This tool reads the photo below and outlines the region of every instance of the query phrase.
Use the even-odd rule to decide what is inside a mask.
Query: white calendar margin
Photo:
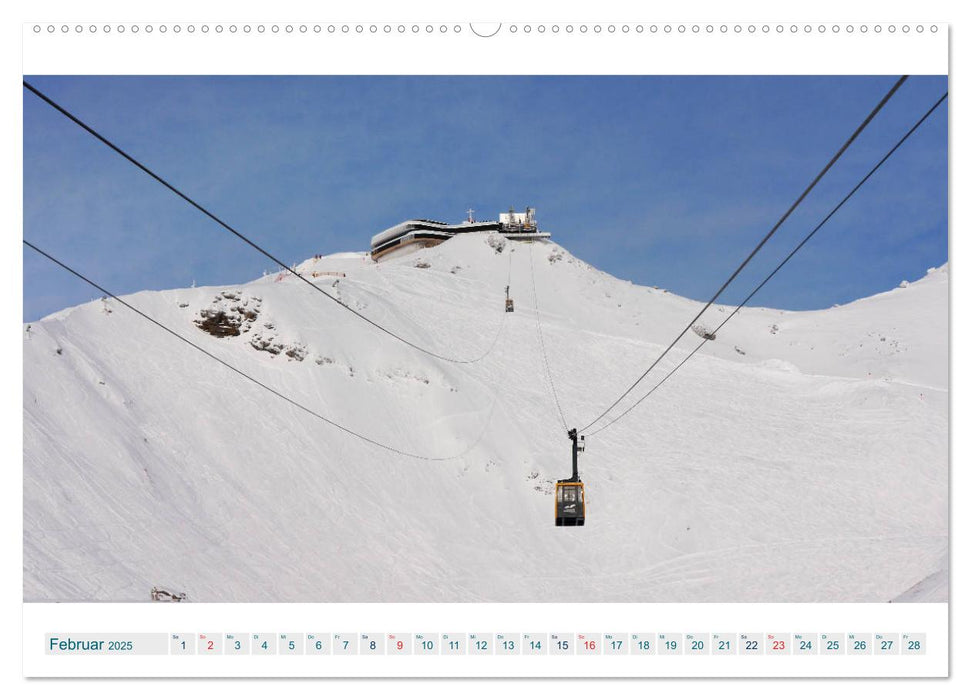
[[[133,24],[108,23],[112,31],[104,33],[105,22],[29,22],[23,28],[25,75],[52,74],[264,74],[587,74],[702,74],[723,75],[746,74],[801,75],[808,74],[946,74],[948,70],[948,25],[938,22],[910,23],[906,34],[900,25],[881,25],[882,31],[846,31],[847,24],[774,22],[728,23],[723,34],[720,22],[654,23],[650,22],[556,23],[560,31],[510,32],[508,22],[490,39],[474,35],[468,22],[376,23],[289,22],[281,21],[235,22],[183,22],[177,35],[169,22],[164,34],[156,23],[150,33],[145,22],[132,31]],[[485,31],[496,25],[479,25]]]
[[[371,604],[52,604],[28,603],[24,605],[24,675],[30,677],[179,676],[376,677],[876,677],[944,677],[948,675],[948,604]],[[46,654],[46,634],[139,633],[174,633],[419,633],[474,632],[507,633],[551,632],[580,633],[909,633],[926,634],[926,654],[916,655],[713,656],[709,655],[549,655],[337,656],[333,655],[207,656],[69,656]]]

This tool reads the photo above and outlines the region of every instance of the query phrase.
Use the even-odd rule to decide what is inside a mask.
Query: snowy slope
[[[555,388],[569,427],[584,425],[618,396],[701,307],[697,302],[621,281],[580,262],[554,243],[509,243],[498,253],[485,235],[471,234],[379,265],[356,253],[327,256],[300,264],[300,272],[369,318],[436,352],[468,359],[492,351],[473,364],[444,364],[382,334],[291,276],[270,276],[238,286],[137,293],[125,299],[220,357],[334,421],[407,452],[455,459],[428,462],[388,452],[340,432],[237,376],[112,301],[87,303],[31,324],[24,338],[24,596],[27,601],[146,600],[153,585],[186,591],[194,601],[771,601],[891,601],[940,571],[947,553],[948,385],[947,266],[908,286],[834,309],[806,313],[747,308],[665,385],[623,420],[589,440],[580,470],[587,487],[587,526],[553,528],[552,482],[570,474],[570,450],[547,384],[536,324],[537,305]],[[204,311],[217,327],[223,319],[241,323],[239,336],[215,337],[197,327]],[[907,599],[947,600],[946,574],[925,587]],[[700,340],[691,332],[658,370],[666,371]],[[517,312],[503,314],[503,291],[509,278]],[[712,328],[731,310],[714,307],[701,321]]]

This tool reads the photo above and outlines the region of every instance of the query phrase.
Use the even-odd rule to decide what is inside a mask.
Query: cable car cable
[[[532,247],[530,245],[529,256],[532,287],[535,311],[536,328],[544,363],[546,375],[548,382],[559,418],[564,430],[569,431],[562,408],[559,401],[552,375],[540,321],[538,298],[536,289]]]
[[[386,444],[350,429],[318,413],[234,366],[198,345],[122,299],[50,254],[24,239],[22,243],[78,278],[110,297],[148,321],[244,378],[257,385],[297,408],[341,431],[372,445],[399,455],[423,461],[444,462],[461,458],[477,445],[484,435],[486,428],[490,422],[498,399],[498,392],[494,393],[492,406],[488,417],[478,438],[459,454],[445,457],[427,456],[409,452]]]
[[[580,430],[582,432],[587,430],[599,421],[634,389],[687,332],[703,313],[709,308],[749,262],[775,233],[824,176],[881,110],[908,77],[904,74],[897,81],[818,174],[809,185],[749,254],[728,279],[653,363],[608,407]]]
[[[509,263],[507,273],[507,286],[506,284],[507,290],[511,285],[512,263],[512,253],[515,251],[511,244],[509,247]]]
[[[712,337],[751,300],[762,288],[843,206],[923,123],[949,95],[946,91],[934,104],[856,185],[848,193],[801,241],[749,295],[711,332]],[[605,424],[590,433],[589,436],[593,436],[611,426],[629,413],[646,399],[707,343],[710,339],[706,338],[696,347],[646,394],[620,414]]]
[[[490,344],[486,350],[476,361],[481,360],[488,356],[496,346],[498,342],[506,323],[506,315],[505,310],[500,317],[500,322]],[[511,281],[512,261],[511,251],[510,250],[509,268],[507,278],[507,289],[509,285],[508,281]]]
[[[319,292],[325,297],[379,330],[414,349],[442,361],[457,364],[472,364],[481,360],[490,353],[495,343],[484,353],[476,357],[465,359],[446,356],[423,347],[382,326],[334,297],[263,248],[167,181],[63,107],[24,79],[23,86],[43,101],[158,182],[223,228],[260,253]]]

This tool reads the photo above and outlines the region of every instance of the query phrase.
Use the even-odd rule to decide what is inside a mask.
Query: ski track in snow
[[[582,426],[625,389],[701,307],[700,303],[616,279],[587,265],[553,243],[511,243],[498,255],[480,234],[466,234],[439,246],[377,264],[347,253],[305,261],[300,272],[340,271],[347,277],[313,277],[314,284],[410,341],[451,357],[475,357],[496,343],[485,359],[470,365],[443,364],[380,333],[292,277],[268,276],[244,285],[133,293],[126,300],[240,369],[345,426],[406,451],[460,458],[436,464],[397,456],[343,434],[235,375],[111,301],[80,305],[33,323],[24,338],[24,598],[29,601],[142,601],[155,585],[187,592],[193,601],[270,602],[550,602],[875,602],[947,599],[948,453],[947,265],[904,287],[833,309],[803,313],[747,307],[657,392],[609,430],[589,439],[579,467],[588,492],[585,528],[553,528],[552,483],[570,472],[570,450],[551,399],[538,344],[528,256],[532,247],[542,329],[558,397],[569,424]],[[215,339],[192,323],[224,289],[263,300],[251,333]],[[248,336],[268,322],[280,343],[306,346],[303,362],[255,350]],[[690,332],[629,398],[641,397],[693,348],[699,337]],[[732,308],[714,305],[700,321],[713,328]],[[516,312],[503,312],[504,289],[509,271]]]

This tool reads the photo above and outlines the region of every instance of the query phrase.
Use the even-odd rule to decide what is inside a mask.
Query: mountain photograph
[[[24,90],[23,593],[25,602],[347,602],[832,603],[947,602],[949,594],[949,274],[947,224],[947,129],[945,77],[557,77],[35,77]]]

